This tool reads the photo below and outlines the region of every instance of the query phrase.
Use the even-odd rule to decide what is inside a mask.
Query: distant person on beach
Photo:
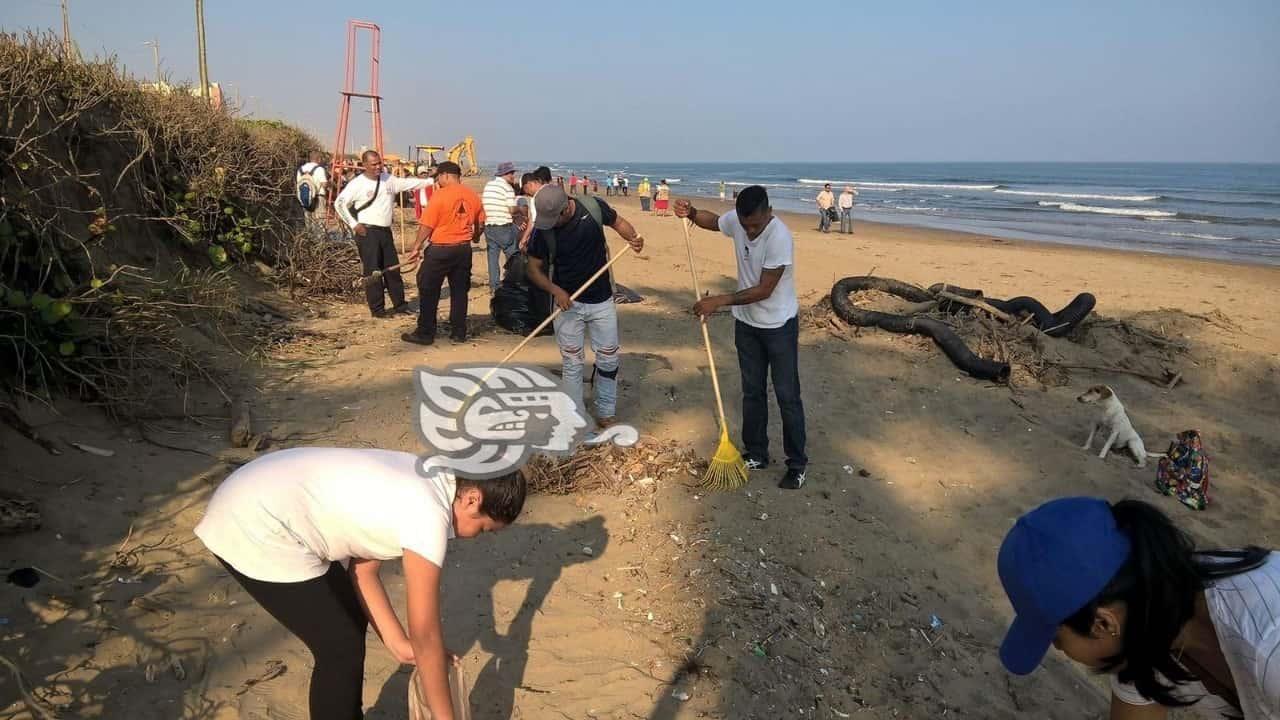
[[[816,198],[816,202],[819,214],[819,224],[817,229],[824,233],[828,233],[831,223],[831,219],[830,215],[835,203],[835,198],[832,192],[830,183],[824,185],[823,191],[819,192]]]
[[[669,214],[670,188],[666,179],[664,177],[657,188],[655,198],[655,208],[658,216],[665,216]]]
[[[638,195],[640,198],[642,212],[648,212],[651,210],[652,192],[652,188],[648,177],[643,177],[638,186]]]
[[[377,271],[383,271],[380,279],[366,285],[366,301],[373,317],[382,318],[408,311],[401,272],[389,269],[400,264],[391,230],[393,205],[399,193],[416,190],[429,184],[428,179],[412,178],[396,178],[383,171],[382,159],[375,150],[367,150],[361,156],[364,172],[348,181],[334,201],[335,211],[354,234],[364,275],[368,276]],[[384,293],[390,297],[392,306],[389,310],[385,309]]]
[[[420,222],[422,214],[429,204],[431,196],[434,192],[435,177],[435,167],[430,168],[425,165],[419,165],[417,169],[417,177],[428,181],[428,184],[420,188],[414,192],[414,206],[415,220]]]
[[[529,242],[534,231],[537,213],[536,204],[533,200],[540,189],[551,184],[550,169],[546,166],[539,166],[534,172],[525,174],[522,178],[522,193],[530,199],[527,205],[527,220],[521,232],[519,243],[520,252],[527,252]],[[561,190],[563,192],[562,184],[558,184]]]
[[[719,199],[722,201],[726,200],[726,185],[724,181],[719,181]]]
[[[616,178],[613,176],[608,176],[606,183],[606,197],[612,197],[615,193],[616,184],[615,186]]]
[[[448,280],[450,292],[450,337],[457,344],[467,340],[467,315],[472,263],[472,244],[478,244],[487,218],[480,196],[461,182],[461,167],[447,160],[438,166],[437,185],[432,201],[420,222],[415,245],[409,257],[410,261],[422,258],[417,277],[420,301],[419,315],[415,331],[400,335],[403,341],[421,345],[433,345],[436,336],[438,307],[443,283]]]
[[[514,223],[513,212],[516,206],[516,168],[512,162],[503,162],[498,166],[494,178],[485,185],[481,196],[486,217],[484,231],[486,242],[487,261],[491,295],[497,292],[502,267],[506,259],[517,252],[518,242],[518,232]]]
[[[737,264],[738,292],[701,298],[692,309],[697,316],[708,317],[724,306],[731,307],[743,392],[743,441],[748,469],[762,469],[769,464],[767,385],[771,377],[781,416],[787,469],[777,485],[787,490],[803,487],[807,463],[805,422],[798,368],[798,301],[795,283],[793,238],[782,220],[773,216],[766,190],[757,184],[740,190],[733,212],[722,215],[694,208],[690,202],[682,199],[675,202],[675,214],[706,230],[717,231],[732,239]]]
[[[246,594],[308,649],[313,661],[300,674],[310,674],[307,709],[293,708],[288,715],[316,720],[356,720],[362,717],[367,635],[370,624],[396,664],[416,666],[423,696],[434,718],[452,717],[448,665],[456,660],[444,644],[440,586],[445,567],[458,569],[459,561],[444,562],[453,538],[473,538],[508,527],[520,515],[526,498],[526,480],[520,469],[492,479],[472,480],[443,470],[420,475],[418,455],[382,449],[307,447],[281,450],[262,455],[231,473],[215,490],[194,533]],[[379,573],[383,562],[400,560],[406,604],[403,623],[392,603]],[[452,622],[469,623],[474,617],[458,617]]]
[[[1223,550],[1199,550],[1193,538],[1153,505],[1133,499],[1111,503],[1102,498],[1074,497],[1052,500],[1019,517],[1005,537],[997,555],[998,576],[1016,614],[998,651],[1005,668],[1016,675],[1032,674],[1052,647],[1093,672],[1110,676],[1110,720],[1164,720],[1172,709],[1184,709],[1205,719],[1234,718],[1269,720],[1280,718],[1280,554],[1257,546]]]
[[[620,179],[623,195],[625,196],[629,196],[629,180],[627,177],[623,177]]]
[[[852,211],[855,199],[858,193],[851,185],[846,185],[838,199],[841,226],[839,231],[843,234],[853,234],[852,219]]]
[[[594,355],[593,386],[596,424],[603,429],[614,424],[616,415],[620,346],[617,312],[609,273],[602,274],[574,301],[569,297],[608,262],[609,252],[603,227],[610,227],[638,253],[643,247],[643,239],[631,224],[601,199],[593,196],[570,198],[557,187],[542,187],[533,199],[537,215],[534,225],[536,229],[528,249],[528,276],[531,283],[551,295],[557,307],[563,311],[554,320],[555,337],[562,356],[562,388],[573,397],[581,402],[585,356],[584,345],[588,336]]]
[[[576,173],[571,173],[569,184],[570,185],[569,194],[573,195],[577,193],[578,186],[579,180]]]

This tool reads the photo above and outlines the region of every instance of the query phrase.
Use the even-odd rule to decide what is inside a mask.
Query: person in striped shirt
[[[516,206],[516,168],[512,162],[503,162],[498,167],[494,178],[484,186],[482,198],[486,219],[484,234],[486,239],[490,292],[496,293],[499,283],[502,263],[517,251],[518,235],[513,219],[512,211]]]
[[[1254,545],[1237,550],[1202,550],[1159,509],[1143,501],[1074,497],[1050,501],[1020,517],[1003,542],[998,555],[998,574],[1016,614],[998,654],[1008,671],[1021,675],[1032,673],[1052,646],[1094,672],[1111,676],[1110,720],[1165,720],[1171,708],[1186,707],[1204,719],[1228,717],[1263,720],[1280,719],[1280,555]]]

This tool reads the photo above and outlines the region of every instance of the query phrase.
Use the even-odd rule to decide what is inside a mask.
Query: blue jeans
[[[853,230],[852,225],[852,208],[840,208],[840,233],[852,234]]]
[[[783,425],[783,447],[788,468],[802,470],[807,466],[805,422],[798,371],[798,320],[794,317],[778,328],[759,328],[735,319],[735,342],[740,366],[743,396],[743,442],[747,456],[766,464],[769,460],[767,383],[771,375]]]
[[[553,321],[556,339],[562,356],[562,388],[579,403],[583,401],[582,381],[585,362],[584,340],[588,334],[594,355],[595,373],[593,383],[597,418],[612,418],[616,415],[617,392],[617,377],[619,366],[619,335],[615,302],[610,299],[605,302],[590,304],[575,301]]]
[[[818,229],[823,232],[829,232],[831,221],[825,209],[819,208],[819,224]]]
[[[486,241],[488,261],[489,282],[491,293],[496,293],[499,283],[503,262],[517,251],[518,235],[514,223],[504,225],[486,225],[484,231]],[[498,259],[500,255],[504,256],[502,260]]]

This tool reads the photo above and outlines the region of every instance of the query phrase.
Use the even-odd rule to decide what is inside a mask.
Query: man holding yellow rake
[[[674,214],[706,230],[717,231],[732,239],[737,262],[738,292],[704,297],[693,306],[695,314],[705,317],[728,305],[735,319],[735,345],[738,352],[743,392],[743,437],[747,469],[762,469],[769,464],[767,381],[771,375],[782,420],[787,469],[779,483],[780,488],[797,489],[803,487],[807,462],[805,424],[798,370],[798,301],[795,287],[792,236],[781,220],[773,216],[765,188],[751,185],[738,193],[735,212],[722,215],[694,208],[687,200],[676,200]]]

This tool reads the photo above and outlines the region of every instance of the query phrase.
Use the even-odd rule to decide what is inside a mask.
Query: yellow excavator
[[[446,155],[448,160],[457,164],[462,168],[464,176],[474,176],[479,174],[479,167],[475,152],[473,136],[468,135],[463,140],[447,150]],[[463,162],[464,156],[466,160],[465,166]]]

